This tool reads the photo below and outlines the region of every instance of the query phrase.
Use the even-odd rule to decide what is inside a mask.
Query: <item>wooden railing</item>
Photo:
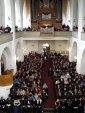
[[[6,70],[4,74],[0,76],[0,86],[8,86],[12,84],[13,84],[13,75],[11,70],[7,70],[7,72]]]

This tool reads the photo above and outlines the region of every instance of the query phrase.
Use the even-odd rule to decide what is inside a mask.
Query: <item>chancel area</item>
[[[85,13],[84,15],[85,9],[85,0],[0,0],[0,113],[85,113]]]

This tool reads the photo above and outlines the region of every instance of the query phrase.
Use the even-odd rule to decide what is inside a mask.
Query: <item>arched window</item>
[[[19,0],[15,0],[15,11],[16,23],[15,21],[16,25],[16,27],[17,25],[19,29],[21,27],[20,22],[21,21],[20,16],[20,4]]]
[[[11,1],[9,0],[4,0],[5,8],[5,28],[8,24],[11,28]]]

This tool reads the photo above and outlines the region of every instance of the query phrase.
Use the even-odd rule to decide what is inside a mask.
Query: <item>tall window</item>
[[[56,19],[57,21],[61,21],[62,19],[62,0],[56,0]]]
[[[19,0],[15,0],[15,14],[16,20],[16,24],[20,29],[20,5]]]
[[[31,0],[31,18],[32,22],[36,22],[37,20],[37,0]]]
[[[11,28],[11,4],[10,0],[4,0],[5,8],[5,26],[9,25]]]
[[[71,23],[70,20],[71,16],[70,11],[70,0],[68,0],[67,9],[67,25],[71,26],[70,25]]]

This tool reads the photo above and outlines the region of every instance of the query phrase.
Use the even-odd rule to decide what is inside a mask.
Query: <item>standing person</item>
[[[50,68],[48,70],[48,76],[53,76],[53,70],[54,69]]]
[[[10,97],[8,97],[6,101],[6,109],[7,113],[11,113],[12,111],[12,101]]]
[[[6,111],[6,100],[2,97],[1,96],[0,103],[1,107],[0,107],[2,112]]]
[[[20,100],[16,98],[14,101],[13,105],[13,109],[14,113],[20,113]]]

